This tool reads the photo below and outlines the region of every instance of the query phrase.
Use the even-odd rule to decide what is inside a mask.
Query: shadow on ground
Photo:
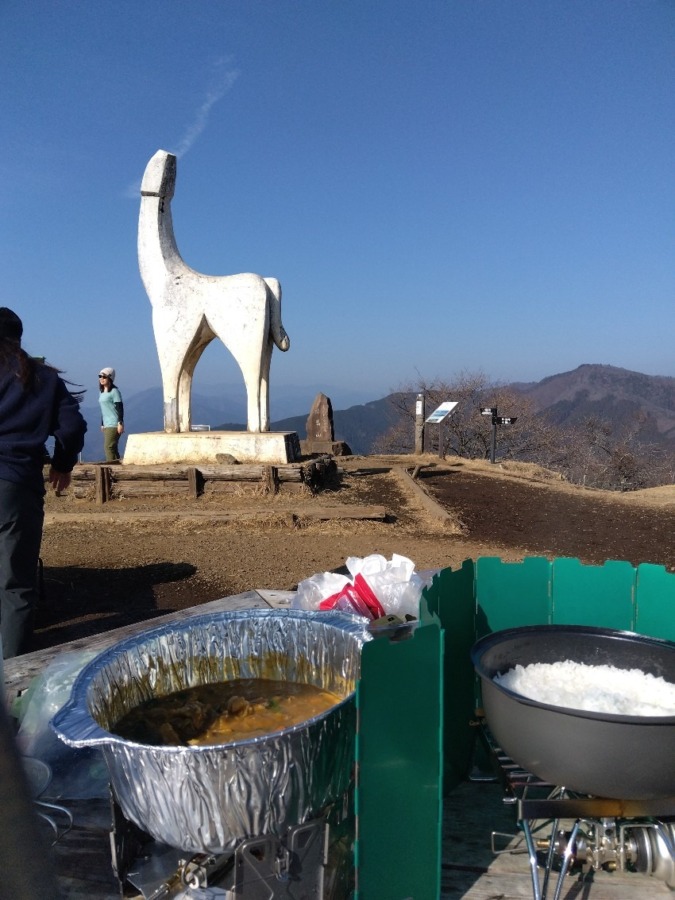
[[[158,585],[191,579],[197,571],[195,566],[187,563],[170,563],[166,562],[119,569],[68,567],[44,567],[40,579],[40,600],[36,614],[34,641],[34,650],[77,639],[101,631],[105,631],[167,614],[173,609],[158,606],[155,589]]]

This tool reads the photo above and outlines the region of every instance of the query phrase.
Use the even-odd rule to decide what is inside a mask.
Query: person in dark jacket
[[[37,597],[37,573],[43,526],[45,489],[43,471],[46,441],[50,435],[55,439],[48,481],[58,493],[70,485],[71,473],[83,444],[87,426],[80,412],[78,400],[71,394],[57,370],[28,355],[21,347],[23,325],[18,315],[6,307],[0,307],[0,633],[4,658],[10,658],[27,651],[32,634],[34,610]]]

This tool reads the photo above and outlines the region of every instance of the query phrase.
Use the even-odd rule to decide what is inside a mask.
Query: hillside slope
[[[550,376],[536,383],[512,385],[532,400],[538,411],[547,413],[553,422],[562,425],[577,424],[591,417],[599,417],[619,429],[640,414],[646,418],[639,432],[644,439],[675,446],[675,377],[651,376],[608,365],[584,364],[571,371]]]
[[[648,375],[609,365],[584,364],[572,371],[549,376],[536,383],[514,383],[507,386],[532,399],[536,412],[545,413],[556,424],[563,426],[579,424],[590,418],[596,418],[609,423],[616,433],[640,419],[639,438],[644,442],[657,443],[675,452],[675,378]],[[402,394],[391,394],[381,399],[343,410],[334,410],[335,439],[347,441],[355,454],[371,453],[375,441],[397,422],[398,416],[394,403]],[[273,422],[273,429],[297,431],[301,438],[305,436],[306,414]]]

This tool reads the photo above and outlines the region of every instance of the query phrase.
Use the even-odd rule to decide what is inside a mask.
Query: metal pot
[[[244,838],[268,833],[282,835],[288,827],[312,819],[347,790],[352,776],[355,734],[355,689],[360,669],[360,651],[364,640],[370,640],[365,619],[327,612],[244,610],[208,616],[198,616],[143,632],[108,649],[85,666],[75,682],[70,699],[51,723],[61,740],[73,747],[100,747],[107,763],[112,791],[125,817],[157,840],[186,851],[226,852]],[[311,683],[345,698],[330,710],[301,724],[267,736],[211,746],[148,746],[125,740],[109,731],[126,712],[148,699],[193,686],[232,679],[257,677]]]
[[[520,766],[552,784],[565,787],[572,791],[606,798],[645,800],[675,796],[675,716],[653,717],[606,714],[555,706],[531,700],[495,683],[494,676],[506,672],[517,664],[552,663],[569,660],[590,665],[610,665],[625,669],[636,668],[675,684],[675,643],[632,633],[592,627],[551,625],[525,627],[495,632],[479,640],[471,650],[472,662],[481,679],[483,705],[488,726],[499,745]]]

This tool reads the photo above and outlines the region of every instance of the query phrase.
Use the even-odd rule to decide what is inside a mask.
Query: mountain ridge
[[[537,382],[514,382],[504,386],[529,398],[537,412],[546,413],[553,423],[562,426],[579,424],[591,417],[599,418],[616,427],[637,417],[644,419],[639,431],[645,441],[655,442],[675,450],[675,377],[653,376],[610,365],[585,363],[572,370],[548,376]],[[345,441],[355,454],[369,454],[376,440],[397,422],[399,415],[392,401],[403,392],[393,392],[384,397],[333,411],[335,439]],[[192,416],[194,423],[208,423],[215,429],[245,430],[245,408],[243,385],[238,392],[232,386],[222,385],[218,391],[192,392]],[[126,433],[162,430],[162,392],[158,387],[144,390],[125,399]],[[298,391],[297,402],[306,402],[307,410],[301,414],[272,419],[271,429],[277,431],[296,431],[301,439],[306,436],[306,424],[313,397],[323,390],[305,386],[303,399]],[[82,408],[89,427],[83,458],[100,460],[102,451],[99,411],[97,406]]]
[[[597,364],[583,364],[573,370],[546,377],[539,382],[517,389],[532,400],[537,412],[545,412],[554,423],[560,425],[578,424],[594,415],[618,427],[632,417],[642,414],[646,416],[646,421],[640,429],[650,440],[675,444],[675,378],[664,376],[651,376],[614,366]]]

